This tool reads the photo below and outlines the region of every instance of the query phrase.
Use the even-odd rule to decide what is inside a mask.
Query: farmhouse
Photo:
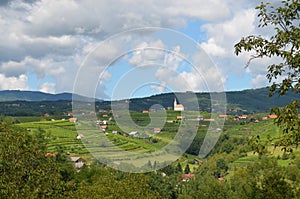
[[[242,115],[237,117],[240,119],[247,119],[248,117],[248,115]]]
[[[229,116],[226,114],[221,114],[220,113],[219,118],[223,119],[227,119]]]
[[[71,157],[71,161],[73,161],[75,166],[75,167],[79,169],[80,168],[84,165],[84,163],[82,159],[83,158],[77,157]]]
[[[71,122],[75,122],[74,123],[78,121],[78,119],[76,118],[69,118],[70,123]]]
[[[77,134],[79,135],[75,138],[80,139],[84,138],[84,135],[82,134]]]
[[[45,157],[56,157],[56,154],[54,153],[47,152],[45,155]]]
[[[177,116],[176,119],[178,120],[182,120],[183,118],[183,116]]]
[[[277,117],[277,115],[274,114],[267,116],[271,119],[276,119]]]
[[[212,122],[216,120],[213,118],[206,118],[204,119],[203,120],[203,121],[207,121]]]
[[[107,125],[101,125],[100,128],[103,132],[104,131],[107,129]]]
[[[139,137],[139,133],[136,131],[132,131],[134,132],[131,132],[127,135],[134,137]]]
[[[161,132],[161,128],[154,128],[154,133],[160,133]]]

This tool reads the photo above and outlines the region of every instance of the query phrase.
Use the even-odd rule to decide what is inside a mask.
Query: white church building
[[[177,101],[175,97],[174,102],[174,111],[184,111],[184,106],[181,104],[177,104]]]

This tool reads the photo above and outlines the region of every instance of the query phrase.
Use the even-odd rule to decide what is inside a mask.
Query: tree
[[[178,162],[176,168],[176,172],[181,173],[182,173],[182,167],[180,163],[181,162]]]
[[[66,184],[61,179],[59,168],[55,161],[54,157],[45,157],[45,147],[41,141],[33,136],[29,135],[26,130],[4,123],[0,123],[0,198],[60,198],[67,195]]]
[[[255,8],[259,11],[258,15],[260,28],[267,27],[272,27],[274,30],[274,34],[269,38],[259,36],[251,35],[241,39],[235,46],[235,52],[238,56],[242,51],[253,52],[254,53],[247,64],[247,67],[253,59],[267,57],[279,57],[281,62],[272,64],[267,67],[268,71],[267,72],[266,77],[271,85],[269,88],[270,93],[269,94],[270,97],[276,93],[280,96],[284,95],[288,92],[292,92],[299,93],[300,83],[300,31],[299,25],[300,17],[300,4],[299,0],[285,0],[277,7],[273,6],[268,3],[263,3]],[[274,108],[270,111],[279,117],[274,121],[278,126],[282,128],[284,135],[278,140],[278,144],[284,147],[284,149],[293,145],[298,145],[300,141],[300,120],[299,116],[300,101],[295,99],[289,104],[281,108]]]
[[[184,170],[184,171],[185,174],[189,174],[190,173],[190,169],[189,164],[187,164]]]

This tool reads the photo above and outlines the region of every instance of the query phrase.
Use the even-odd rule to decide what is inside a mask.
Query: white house
[[[153,131],[154,129],[154,133],[160,133],[161,132],[161,128],[154,128]]]
[[[184,111],[184,106],[181,104],[177,104],[177,101],[175,97],[174,102],[174,111]]]
[[[80,139],[84,138],[84,135],[82,134],[77,134],[79,135],[75,138]]]
[[[134,137],[139,137],[139,133],[136,131],[132,131],[134,132],[131,132],[127,135]]]
[[[84,163],[80,157],[71,157],[71,161],[73,161],[75,166],[75,167],[79,169],[80,168],[84,165]]]

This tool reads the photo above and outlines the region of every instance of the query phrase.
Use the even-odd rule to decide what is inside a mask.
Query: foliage
[[[59,198],[65,195],[63,192],[67,187],[61,179],[59,169],[57,166],[53,157],[45,157],[45,150],[46,148],[43,141],[29,135],[21,129],[13,127],[5,123],[1,123],[0,126],[0,175],[0,198]]]
[[[280,57],[281,62],[272,64],[268,66],[267,78],[272,85],[269,88],[271,97],[274,93],[278,93],[280,96],[285,95],[290,91],[299,94],[300,88],[300,41],[299,37],[300,33],[299,23],[300,19],[300,2],[297,0],[287,0],[281,2],[281,5],[277,7],[273,6],[268,3],[261,3],[261,5],[256,7],[259,11],[258,17],[260,22],[259,27],[272,27],[274,30],[274,34],[269,39],[262,36],[256,36],[252,35],[241,39],[240,42],[235,45],[235,53],[238,55],[243,51],[241,50],[254,52],[247,65],[249,64],[252,59],[267,57]],[[293,102],[287,105],[283,108],[276,108],[271,111],[278,115],[278,118],[275,123],[282,128],[284,133],[289,134],[281,140],[281,144],[286,147],[294,144],[298,145],[300,138],[300,129],[299,125],[300,121],[299,114],[299,99],[294,99]]]

